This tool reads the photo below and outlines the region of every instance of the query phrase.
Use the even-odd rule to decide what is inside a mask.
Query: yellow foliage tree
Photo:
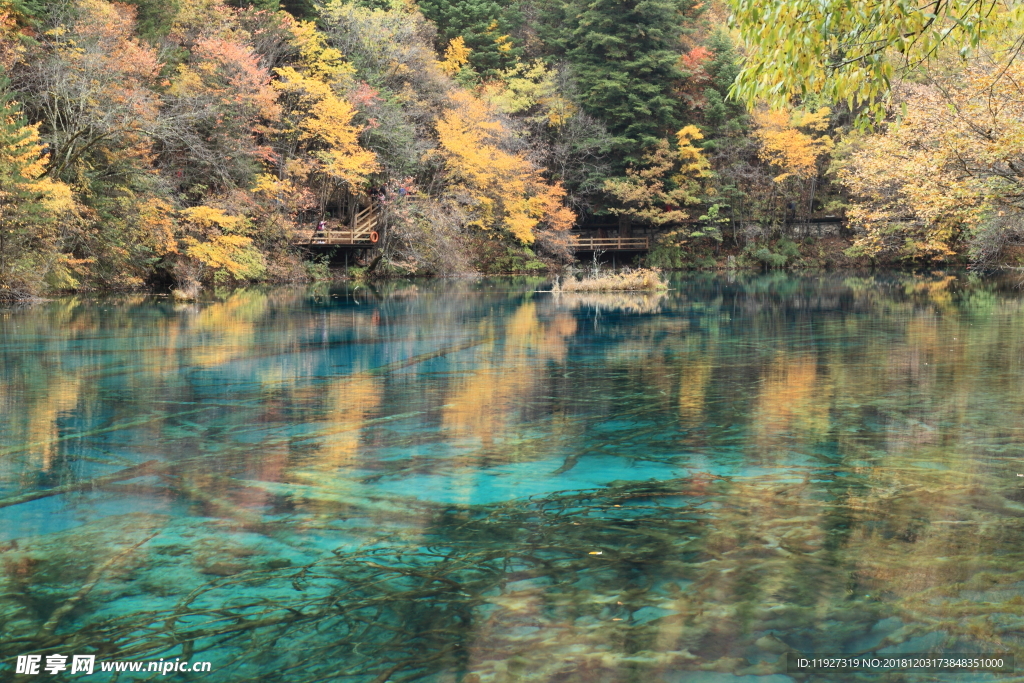
[[[315,208],[316,202],[311,191],[305,186],[304,182],[308,177],[310,170],[301,160],[292,160],[286,165],[287,169],[280,177],[266,173],[258,174],[254,185],[250,190],[258,197],[273,203],[289,212],[296,212]]]
[[[179,219],[185,233],[177,250],[179,257],[177,269],[181,283],[193,288],[206,278],[211,271],[214,282],[258,280],[266,271],[266,263],[262,254],[255,247],[251,238],[244,234],[249,227],[249,221],[245,217],[229,215],[221,209],[203,205],[179,211]]]
[[[245,228],[248,222],[244,217],[230,216],[220,209],[202,205],[201,206],[185,209],[180,212],[181,217],[186,221],[196,226],[205,233],[215,230],[225,233],[241,233]]]
[[[465,45],[464,37],[458,36],[451,40],[446,48],[444,55],[444,60],[440,62],[440,66],[445,73],[453,76],[459,72],[468,62],[472,49]]]
[[[575,219],[573,212],[561,204],[566,190],[559,184],[547,184],[536,167],[522,155],[506,151],[502,146],[509,141],[510,134],[487,103],[464,91],[457,91],[452,98],[453,107],[446,110],[437,124],[439,153],[445,164],[449,190],[467,206],[471,214],[470,224],[485,230],[506,231],[522,243],[531,244],[536,239],[538,227],[563,234],[571,227]]]
[[[167,200],[157,197],[148,197],[136,203],[137,221],[140,226],[144,226],[155,251],[158,255],[164,256],[177,253],[177,243],[175,235],[176,225],[173,206]]]
[[[783,171],[773,179],[777,183],[782,183],[791,177],[805,180],[817,176],[819,160],[833,149],[833,139],[824,133],[828,128],[831,111],[825,106],[816,112],[797,110],[790,111],[761,109],[753,113],[755,125],[753,135],[761,145],[759,153],[760,158]]]
[[[219,235],[203,242],[191,237],[184,238],[185,248],[183,252],[205,266],[213,269],[215,280],[228,276],[239,281],[256,280],[265,272],[266,265],[261,254],[253,248],[251,239],[240,235]]]
[[[619,200],[624,206],[610,210],[615,214],[630,216],[653,225],[664,225],[683,222],[691,217],[684,207],[699,203],[700,179],[711,176],[710,163],[693,143],[704,137],[696,126],[688,125],[676,133],[677,143],[676,149],[672,149],[667,140],[662,140],[644,156],[644,166],[627,168],[626,178],[605,181],[605,189]]]
[[[1024,99],[1021,84],[1024,80],[1024,68],[1013,52],[994,40],[967,62],[954,55],[936,64],[914,84],[903,86],[896,94],[905,111],[880,133],[851,136],[843,146],[835,168],[838,177],[852,193],[856,203],[846,212],[850,221],[865,234],[855,246],[866,254],[896,254],[909,258],[946,259],[971,241],[974,257],[984,259],[997,255],[1009,234],[1023,234],[1019,226],[1024,215],[1024,134],[1020,123],[1024,118]]]
[[[9,70],[26,51],[26,46],[29,42],[29,31],[23,27],[27,18],[10,0],[0,0],[0,69]]]
[[[531,113],[530,120],[543,122],[551,126],[561,126],[575,114],[577,110],[574,104],[561,94],[557,81],[558,71],[545,65],[542,60],[537,60],[531,64],[518,63],[513,67],[501,73],[500,79],[486,84],[481,88],[483,94],[488,101],[504,113],[512,114]]]
[[[46,273],[58,259],[57,235],[50,228],[58,217],[74,208],[73,196],[69,186],[45,176],[48,159],[40,142],[38,125],[27,124],[22,114],[20,105],[5,94],[0,94],[0,298],[29,293],[39,288]]]
[[[365,186],[369,175],[379,170],[376,155],[359,144],[361,128],[352,122],[356,112],[354,105],[337,93],[352,86],[353,67],[345,62],[340,52],[326,44],[325,39],[312,22],[297,22],[293,28],[292,42],[299,50],[299,64],[295,67],[284,67],[274,70],[278,78],[274,86],[281,94],[285,107],[282,134],[293,140],[298,150],[308,153],[315,162],[313,172],[323,180],[325,196],[337,188],[346,186],[355,192]],[[282,159],[282,176],[289,170],[288,159]]]

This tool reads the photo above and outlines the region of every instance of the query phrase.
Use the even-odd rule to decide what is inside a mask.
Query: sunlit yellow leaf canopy
[[[574,219],[573,213],[560,204],[565,190],[559,185],[545,183],[537,168],[521,154],[506,151],[503,146],[510,133],[485,102],[467,93],[458,93],[452,99],[457,106],[447,110],[436,125],[440,152],[446,164],[451,192],[463,195],[472,208],[473,224],[482,229],[503,229],[525,244],[531,244],[536,239],[535,230],[543,222],[555,230],[564,231],[570,227]]]

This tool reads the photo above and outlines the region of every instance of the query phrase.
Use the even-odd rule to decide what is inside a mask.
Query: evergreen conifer
[[[418,5],[424,15],[438,26],[438,50],[441,54],[451,40],[461,36],[470,49],[469,62],[473,69],[483,78],[494,77],[501,71],[512,67],[522,55],[521,46],[516,46],[510,36],[515,32],[522,21],[515,4],[505,4],[492,0],[422,0]]]
[[[685,106],[674,91],[683,77],[678,65],[682,49],[681,38],[685,19],[697,11],[697,5],[689,0],[595,0],[582,7],[576,18],[567,55],[572,64],[581,92],[581,106],[606,124],[616,138],[625,162],[637,162],[642,153],[681,128],[686,118]]]

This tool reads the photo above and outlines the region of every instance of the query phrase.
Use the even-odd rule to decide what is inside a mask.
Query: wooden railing
[[[633,251],[648,250],[650,246],[649,237],[609,237],[605,238],[584,236],[576,236],[574,247],[578,251],[594,251],[627,250]]]
[[[300,245],[346,245],[371,246],[375,244],[371,238],[372,228],[362,230],[326,230],[319,232],[313,231],[302,233],[296,238],[294,243]]]
[[[378,220],[376,212],[371,207],[367,207],[359,212],[355,217],[353,234],[356,239],[370,239],[370,234],[376,230]]]
[[[379,241],[374,239],[378,225],[378,215],[371,206],[363,209],[356,215],[351,228],[333,228],[322,231],[310,230],[300,232],[293,242],[298,245],[323,245],[327,246],[348,245],[371,247]]]

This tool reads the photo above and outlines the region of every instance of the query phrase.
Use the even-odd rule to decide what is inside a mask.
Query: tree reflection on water
[[[96,653],[107,660],[188,657],[215,662],[212,680],[623,680],[696,670],[757,676],[785,673],[781,653],[802,652],[938,651],[1017,652],[1024,627],[1020,458],[1024,308],[1015,282],[940,274],[676,277],[671,291],[654,295],[539,294],[537,280],[514,279],[231,291],[204,303],[176,305],[154,297],[74,298],[0,312],[0,516],[0,658],[8,666],[19,653]]]

